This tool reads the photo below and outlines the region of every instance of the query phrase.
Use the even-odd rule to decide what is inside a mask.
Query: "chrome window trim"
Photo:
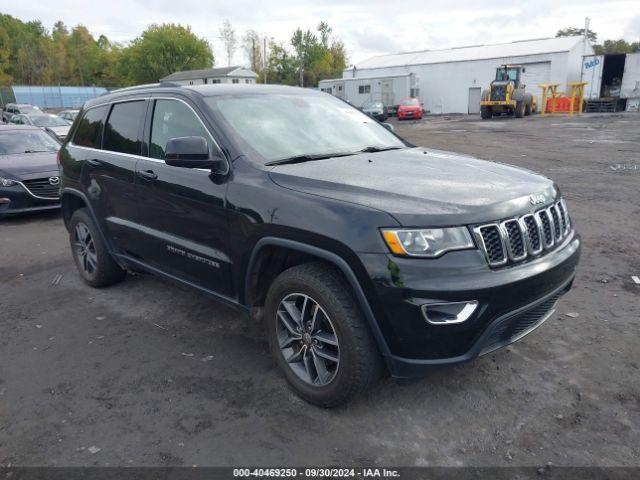
[[[135,97],[123,99],[119,99],[90,106],[83,111],[83,118],[88,110],[104,106],[111,108],[112,104],[130,102],[134,101],[157,100],[170,100],[182,102],[192,111],[202,126],[209,135],[213,143],[222,154],[227,166],[226,171],[220,175],[227,175],[230,171],[230,162],[223,150],[199,115],[189,103],[179,98],[167,96],[146,96],[142,97]],[[164,160],[154,158],[149,156],[147,157],[141,155],[118,152],[110,150],[81,146],[73,143],[73,138],[69,141],[68,145],[73,147],[100,152],[105,152],[119,155],[123,155],[135,158],[164,164],[168,166]],[[194,168],[194,170],[210,172],[210,169]],[[151,123],[153,120],[153,113],[151,116]],[[172,167],[175,168],[183,168],[181,167]],[[151,128],[149,132],[151,133]]]

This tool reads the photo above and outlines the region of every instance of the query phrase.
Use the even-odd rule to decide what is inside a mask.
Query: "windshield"
[[[496,77],[496,81],[506,81],[510,80],[512,81],[516,81],[518,76],[518,68],[508,68],[506,69],[502,68],[497,70]]]
[[[40,113],[41,111],[38,106],[26,105],[22,105],[18,107],[20,111],[20,113],[27,113],[25,114],[34,113]]]
[[[249,147],[267,162],[305,155],[343,154],[356,152],[368,147],[391,147],[400,148],[406,146],[402,141],[388,130],[360,111],[329,95],[289,94],[259,94],[257,95],[225,96],[214,96],[205,99],[212,109],[221,116],[234,138]]]
[[[418,106],[419,104],[419,103],[418,99],[414,98],[409,98],[411,99],[406,99],[401,102],[401,105],[406,106]]]
[[[54,152],[58,151],[60,147],[59,143],[48,134],[40,130],[35,129],[31,130],[18,130],[0,131],[0,155],[4,155],[39,152]]]
[[[57,116],[53,115],[34,115],[30,116],[31,121],[32,119],[33,124],[39,127],[46,127],[67,126],[69,125],[67,121]]]

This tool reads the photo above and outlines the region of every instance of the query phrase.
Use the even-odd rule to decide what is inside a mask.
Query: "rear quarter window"
[[[100,149],[105,116],[108,107],[106,105],[87,110],[79,122],[74,134],[73,141],[74,145]]]

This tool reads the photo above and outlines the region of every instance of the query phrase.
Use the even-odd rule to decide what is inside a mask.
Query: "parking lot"
[[[152,277],[137,275],[104,291],[88,288],[76,273],[62,220],[57,212],[0,220],[0,465],[328,465],[509,465],[634,466],[640,464],[640,287],[630,278],[640,272],[640,114],[617,114],[480,121],[478,116],[428,117],[419,122],[393,122],[398,133],[417,145],[460,152],[528,168],[556,179],[566,199],[574,224],[583,239],[583,255],[575,285],[546,324],[516,344],[467,364],[437,371],[407,386],[385,379],[365,397],[337,410],[322,410],[306,404],[290,392],[266,349],[261,326],[208,298]]]

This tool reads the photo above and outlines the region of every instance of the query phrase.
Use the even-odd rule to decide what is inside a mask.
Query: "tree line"
[[[597,55],[608,54],[623,54],[640,52],[640,42],[628,42],[623,39],[611,40],[606,40],[602,43],[598,43],[597,34],[593,31],[589,29],[587,32],[587,36],[593,45],[594,50]],[[560,37],[584,35],[586,29],[582,28],[568,27],[558,31],[555,37]]]
[[[156,82],[161,78],[177,71],[210,68],[217,64],[209,41],[193,33],[189,27],[170,23],[150,26],[137,37],[126,44],[110,41],[104,34],[96,37],[85,27],[81,25],[70,28],[61,21],[56,22],[50,32],[39,20],[24,22],[10,15],[0,14],[0,86],[20,85],[65,85],[117,87]],[[220,28],[220,38],[224,47],[226,64],[230,66],[239,45],[248,60],[248,66],[258,74],[260,83],[266,78],[268,82],[292,85],[316,86],[320,79],[341,77],[347,63],[347,54],[344,44],[333,36],[331,27],[323,21],[313,30],[296,29],[288,42],[278,42],[272,38],[268,39],[265,53],[265,39],[254,30],[249,30],[239,37],[230,23],[226,20]]]

